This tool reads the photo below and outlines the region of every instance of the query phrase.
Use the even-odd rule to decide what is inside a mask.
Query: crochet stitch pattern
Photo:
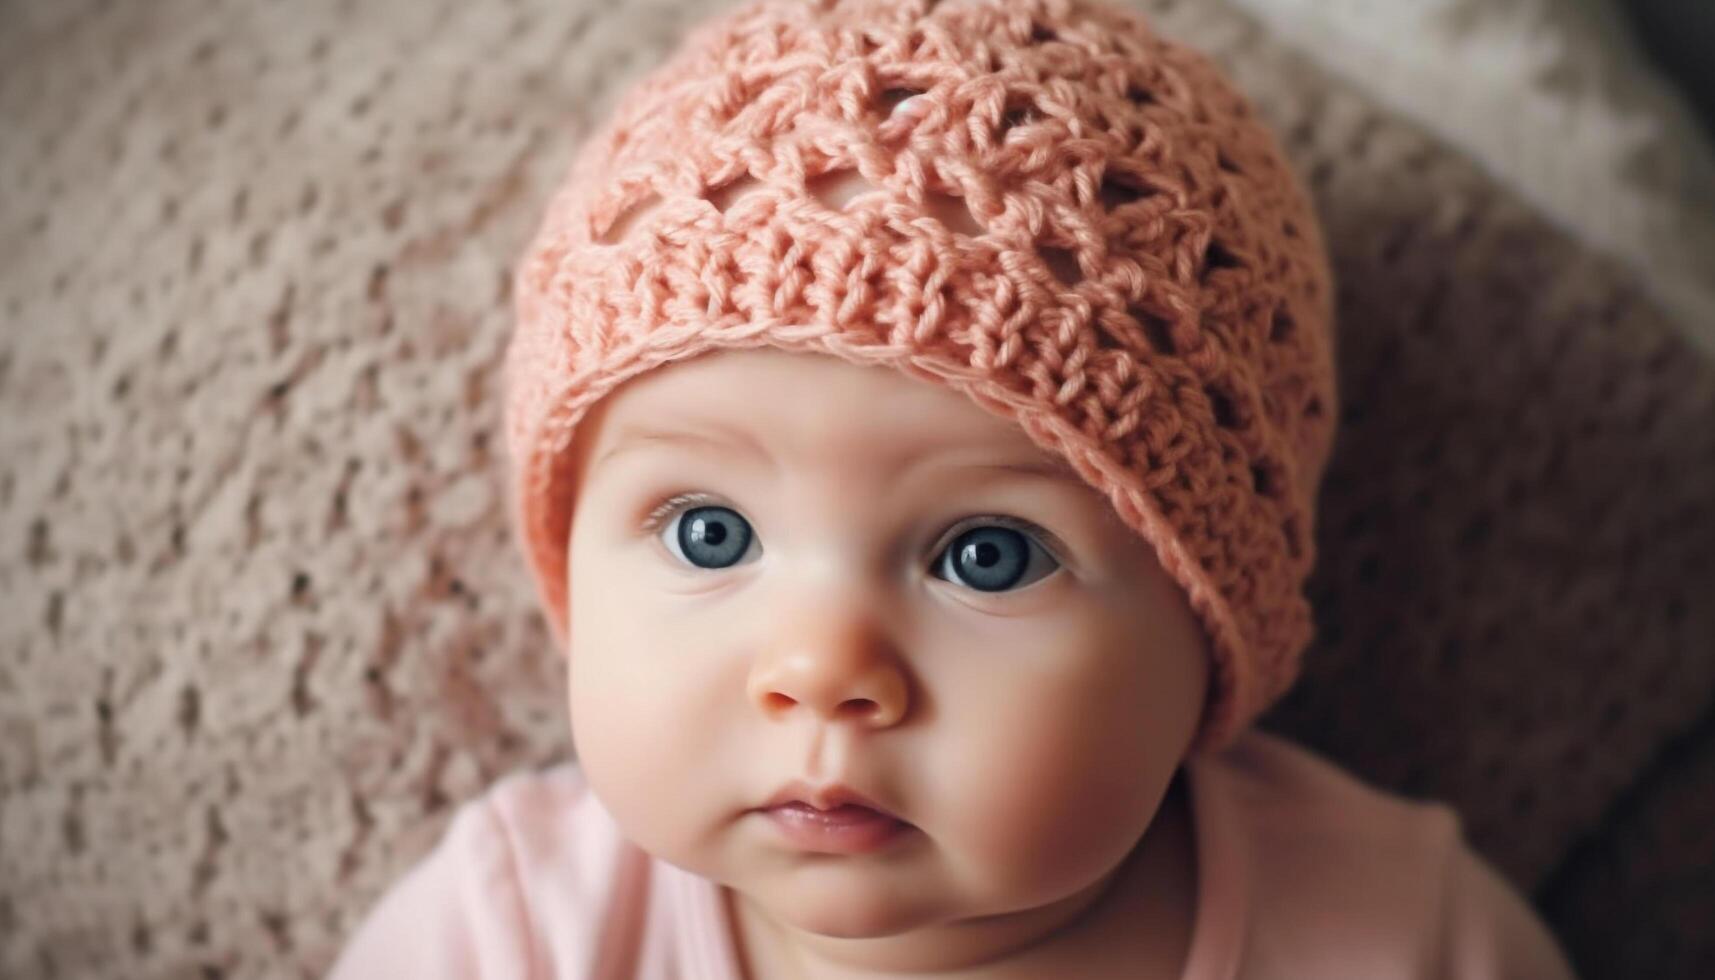
[[[1277,142],[1236,87],[1200,52],[1158,36],[1138,14],[1099,2],[966,0],[797,3],[761,0],[695,28],[670,59],[638,83],[579,151],[513,277],[517,326],[504,357],[512,519],[558,644],[566,643],[566,552],[573,497],[568,450],[579,418],[606,392],[647,369],[716,348],[770,346],[883,365],[961,391],[983,408],[1013,420],[1103,494],[1183,588],[1210,641],[1212,683],[1193,751],[1222,748],[1292,685],[1314,628],[1303,585],[1314,563],[1315,500],[1337,420],[1331,274],[1317,217]]]

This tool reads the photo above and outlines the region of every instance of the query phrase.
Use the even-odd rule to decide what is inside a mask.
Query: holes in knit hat
[[[1271,459],[1264,458],[1256,461],[1251,467],[1253,485],[1257,494],[1272,499],[1277,499],[1284,489],[1284,479],[1278,463]]]
[[[1133,103],[1140,105],[1154,104],[1157,100],[1151,91],[1134,83],[1127,86],[1126,98]]]
[[[1118,173],[1107,173],[1104,177],[1100,187],[1099,198],[1103,208],[1110,211],[1140,199],[1153,193],[1151,189],[1138,185],[1135,177]]]
[[[1176,346],[1171,335],[1171,322],[1165,318],[1138,307],[1130,307],[1127,311],[1137,322],[1152,346],[1159,353],[1170,355],[1177,353]]]
[[[998,133],[1003,136],[1012,129],[1037,120],[1042,117],[1034,102],[1027,94],[1016,94],[1007,101],[1000,122]]]
[[[1284,303],[1276,307],[1271,320],[1271,326],[1269,338],[1271,342],[1278,343],[1285,342],[1294,336],[1296,329],[1296,321]]]
[[[1076,285],[1084,277],[1072,250],[1050,246],[1038,246],[1038,250],[1051,272],[1064,284],[1069,286]]]
[[[858,195],[876,189],[853,168],[842,168],[806,179],[806,191],[832,210],[842,210],[847,202]]]
[[[951,195],[928,191],[925,195],[925,205],[928,213],[954,232],[973,236],[983,234],[986,230],[974,217],[962,198]]]
[[[619,214],[605,232],[598,236],[598,240],[605,244],[612,244],[623,239],[638,220],[661,203],[661,199],[659,195],[652,192],[644,198],[634,203]]]
[[[925,94],[923,90],[903,87],[896,87],[887,89],[880,93],[877,103],[884,115],[891,115],[900,104],[911,98]]]
[[[747,173],[721,185],[707,189],[703,195],[718,210],[724,213],[740,198],[760,187],[761,183],[757,178]]]
[[[1058,40],[1058,34],[1051,26],[1038,22],[1033,22],[1030,39],[1032,43],[1043,43]]]
[[[1205,387],[1205,392],[1211,404],[1215,421],[1219,427],[1231,429],[1237,427],[1238,421],[1233,399],[1229,394],[1214,387]]]
[[[1217,150],[1217,164],[1220,170],[1230,173],[1237,174],[1243,173],[1229,157],[1224,150]]]
[[[1218,240],[1211,239],[1204,256],[1203,277],[1205,281],[1211,273],[1221,269],[1237,268],[1243,265],[1237,256]]]

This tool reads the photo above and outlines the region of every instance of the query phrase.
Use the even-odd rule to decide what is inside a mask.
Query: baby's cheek
[[[958,741],[960,759],[949,762],[944,802],[958,824],[953,843],[991,879],[993,888],[1022,900],[1049,901],[1082,889],[1121,860],[1148,822],[1148,776],[1129,766],[1123,737],[1110,713],[1078,703],[1075,689],[1042,687],[991,704],[1012,706],[1003,716],[971,720],[948,730],[973,733]]]
[[[639,675],[635,667],[592,659],[572,666],[567,701],[575,749],[592,788],[628,834],[645,846],[670,835],[668,827],[657,825],[662,813],[673,811],[669,800],[662,799],[663,787],[672,785],[672,772],[664,771],[674,757],[670,740],[677,735],[672,725],[662,723],[663,710],[658,687]]]

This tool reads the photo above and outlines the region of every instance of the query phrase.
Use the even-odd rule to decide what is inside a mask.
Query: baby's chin
[[[801,867],[761,882],[745,882],[741,893],[780,925],[838,939],[871,939],[920,929],[958,917],[935,887],[911,879],[910,875],[889,874],[880,868],[856,868],[849,863],[843,866]]]
[[[898,861],[888,865],[849,856],[827,855],[804,856],[739,854],[725,848],[692,848],[668,854],[641,845],[655,857],[720,886],[733,912],[767,920],[786,929],[835,938],[873,938],[895,935],[954,918],[946,914],[946,901],[935,897],[942,891]]]
[[[756,909],[786,928],[831,938],[858,939],[895,936],[948,920],[946,910],[934,907],[924,890],[905,888],[878,879],[877,875],[847,867],[843,869],[798,869],[786,879],[734,888],[734,901],[748,901]]]
[[[1048,891],[1003,889],[988,890],[952,871],[950,879],[907,866],[863,866],[833,861],[759,875],[748,875],[727,885],[731,903],[748,903],[748,908],[789,929],[835,939],[874,939],[934,930],[939,940],[926,933],[919,938],[940,949],[951,936],[963,935],[967,940],[1012,916],[1028,915],[1060,898]],[[898,948],[895,952],[908,953],[910,946]]]

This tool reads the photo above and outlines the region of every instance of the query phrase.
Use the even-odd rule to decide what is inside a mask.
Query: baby
[[[697,27],[667,64],[641,81],[580,153],[516,275],[518,326],[505,360],[513,519],[566,668],[576,762],[509,777],[458,811],[440,845],[382,899],[332,970],[335,978],[1284,978],[1571,977],[1565,958],[1529,907],[1467,844],[1453,809],[1385,792],[1251,723],[1292,684],[1313,626],[1302,586],[1313,564],[1314,503],[1336,420],[1330,275],[1314,211],[1270,134],[1212,62],[1098,0],[764,0]]]

